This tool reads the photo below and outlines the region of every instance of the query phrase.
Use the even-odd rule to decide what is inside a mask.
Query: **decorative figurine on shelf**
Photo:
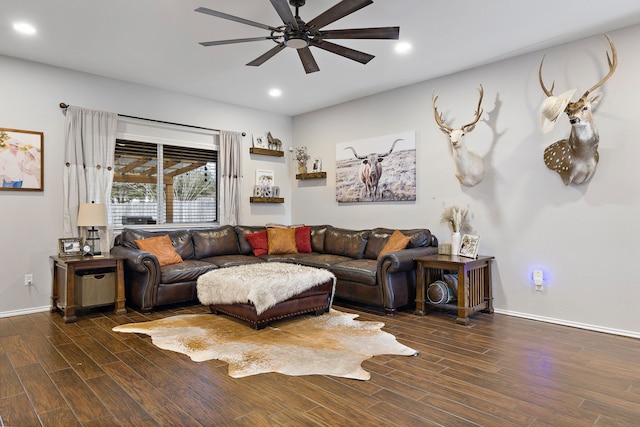
[[[268,145],[269,149],[278,151],[282,151],[282,144],[281,140],[273,137],[269,131],[267,135]]]
[[[298,163],[298,173],[301,174],[307,173],[307,162],[310,158],[308,154],[306,145],[301,147],[296,147],[295,152],[295,158]]]

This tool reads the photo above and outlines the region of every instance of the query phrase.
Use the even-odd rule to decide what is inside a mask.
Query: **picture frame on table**
[[[253,134],[253,147],[255,148],[268,149],[269,145],[267,135],[263,134]]]
[[[58,253],[59,257],[65,257],[82,255],[82,238],[77,238],[62,238],[58,239],[59,252]]]
[[[44,191],[44,136],[43,132],[4,128],[0,128],[0,191]]]
[[[457,253],[461,256],[475,259],[477,258],[480,236],[476,235],[464,234],[462,237],[460,247]]]

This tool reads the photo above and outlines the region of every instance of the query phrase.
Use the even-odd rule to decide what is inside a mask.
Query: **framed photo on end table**
[[[480,236],[474,235],[465,234],[462,238],[461,243],[458,254],[461,256],[476,259],[477,257]]]
[[[58,256],[61,257],[76,256],[82,254],[82,238],[58,238],[59,250]]]

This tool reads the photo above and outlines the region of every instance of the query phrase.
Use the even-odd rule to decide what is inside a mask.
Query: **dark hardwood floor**
[[[199,305],[184,305],[144,315],[130,309],[127,315],[116,316],[106,309],[82,312],[77,323],[63,324],[60,313],[43,313],[0,319],[0,415],[5,426],[216,426],[220,425],[273,426],[367,426],[371,425],[418,426],[640,426],[640,340],[609,335],[496,314],[477,313],[469,326],[455,325],[453,313],[434,312],[422,318],[405,311],[392,318],[341,306],[335,308],[359,313],[361,320],[385,321],[385,330],[395,334],[401,342],[421,351],[418,357],[377,356],[362,365],[373,374],[369,382],[322,376],[291,377],[278,374],[267,374],[238,379],[228,377],[226,363],[214,360],[197,364],[184,355],[157,349],[146,336],[111,332],[114,325],[164,317],[180,313],[199,313],[207,311]]]

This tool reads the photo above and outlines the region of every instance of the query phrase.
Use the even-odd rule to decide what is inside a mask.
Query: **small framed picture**
[[[270,170],[266,170],[256,169],[256,180],[255,185],[263,187],[270,187],[274,185],[274,171]]]
[[[62,238],[58,239],[59,247],[59,256],[61,257],[82,255],[82,238]]]
[[[320,158],[314,158],[313,160],[311,173],[312,172],[321,172],[322,170],[322,159]]]
[[[462,236],[460,247],[458,252],[460,256],[472,258],[477,258],[478,249],[480,236],[466,234]]]
[[[268,139],[266,135],[260,134],[253,134],[253,147],[256,148],[268,149],[269,148],[268,143]]]

